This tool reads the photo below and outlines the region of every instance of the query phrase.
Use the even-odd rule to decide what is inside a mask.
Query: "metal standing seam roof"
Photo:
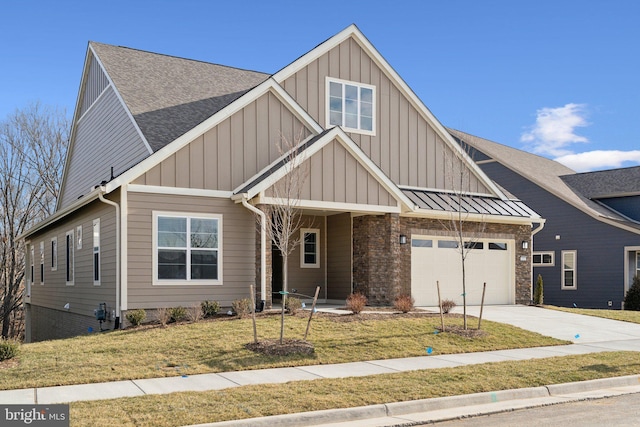
[[[460,195],[442,192],[428,190],[408,189],[404,188],[400,190],[419,208],[422,209],[449,212],[458,212],[459,210],[464,213],[487,215],[494,215],[514,217],[536,218],[540,216],[519,200],[505,200],[493,197],[470,195]]]

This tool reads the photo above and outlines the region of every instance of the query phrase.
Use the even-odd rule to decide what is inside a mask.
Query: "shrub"
[[[624,298],[624,309],[629,310],[640,311],[640,276],[634,276],[632,284]]]
[[[201,307],[202,313],[205,318],[214,316],[215,315],[219,312],[220,308],[220,304],[216,301],[204,301],[201,303]]]
[[[364,294],[360,293],[353,293],[348,296],[346,300],[346,306],[352,313],[357,314],[363,310],[367,303],[367,298]]]
[[[143,322],[146,318],[146,311],[143,309],[135,309],[137,310],[132,310],[127,312],[125,316],[126,320],[133,326],[138,326],[143,323]]]
[[[169,309],[165,308],[166,307],[156,308],[156,317],[162,326],[165,326],[168,322],[169,324],[170,318],[171,318]]]
[[[544,296],[543,292],[543,280],[541,275],[539,274],[536,281],[536,285],[534,295],[534,304],[537,305],[542,305],[543,303]]]
[[[19,343],[14,340],[0,339],[0,361],[8,360],[13,358],[17,355],[19,347]]]
[[[203,315],[201,308],[199,305],[196,304],[188,308],[187,316],[189,320],[195,323],[199,322],[202,319]]]
[[[442,303],[442,312],[446,314],[447,313],[448,313],[457,305],[454,301],[449,299],[444,299],[446,300],[442,300],[441,305]]]
[[[169,309],[169,311],[170,321],[174,322],[178,322],[187,318],[187,311],[184,307],[180,306],[176,307],[174,307]]]
[[[232,302],[232,307],[233,311],[237,314],[237,316],[241,318],[245,317],[250,314],[251,310],[251,301],[247,297],[242,299],[237,299]]]
[[[288,297],[286,300],[285,308],[291,315],[295,315],[297,311],[299,311],[302,307],[302,302],[299,298],[293,297]]]
[[[395,298],[394,303],[394,309],[402,312],[403,313],[407,313],[411,311],[414,307],[415,300],[409,295],[405,294],[399,296]]]

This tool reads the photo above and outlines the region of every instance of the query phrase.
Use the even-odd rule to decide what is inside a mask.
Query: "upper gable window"
[[[375,135],[375,87],[359,83],[327,78],[327,127],[339,126],[348,131],[372,135]]]

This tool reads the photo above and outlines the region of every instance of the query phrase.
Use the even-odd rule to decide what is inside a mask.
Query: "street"
[[[541,407],[514,411],[459,420],[436,423],[439,427],[460,426],[464,427],[527,426],[557,426],[567,422],[577,426],[638,426],[637,416],[640,412],[640,394],[629,394],[621,396]]]

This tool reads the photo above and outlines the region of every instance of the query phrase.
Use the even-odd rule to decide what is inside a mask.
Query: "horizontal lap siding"
[[[66,311],[63,307],[69,302],[69,312],[85,316],[94,316],[94,311],[102,301],[107,303],[109,311],[115,309],[116,250],[115,237],[115,207],[95,201],[59,223],[56,227],[32,236],[30,242],[35,247],[35,282],[32,286],[31,305]],[[66,286],[65,241],[66,232],[73,229],[75,241],[77,228],[80,224],[83,230],[82,249],[74,248],[75,265],[74,286]],[[93,220],[100,217],[100,230],[101,286],[94,286],[93,277]],[[58,256],[57,271],[51,271],[51,240],[52,236],[57,236],[58,246]],[[39,245],[42,240],[45,244],[45,252],[44,285],[40,285],[39,266]]]
[[[319,248],[318,252],[319,260],[319,268],[302,268],[301,253],[303,242],[296,246],[289,257],[288,263],[289,267],[288,288],[291,293],[294,288],[301,294],[313,297],[317,285],[322,287],[322,293],[320,297],[323,297],[324,290],[326,285],[325,274],[327,264],[325,257],[326,252],[325,248],[326,236],[325,217],[304,216],[304,224],[301,228],[319,229]],[[301,236],[301,231],[297,231],[294,237],[296,238]],[[304,299],[306,297],[299,297]]]
[[[111,167],[114,166],[114,174],[119,175],[148,156],[149,153],[131,120],[122,107],[113,89],[109,87],[82,118],[77,123],[73,143],[70,148],[69,160],[62,192],[61,206],[65,207],[76,201],[78,197],[89,192],[93,186],[100,184],[104,180],[109,180],[111,175]]]
[[[227,199],[218,199],[201,197],[137,193],[128,194],[128,309],[182,306],[192,306],[204,300],[215,300],[224,306],[230,306],[233,300],[248,297],[248,286],[255,282],[255,217],[246,208]],[[222,240],[223,244],[222,259],[222,285],[187,285],[169,286],[152,284],[152,223],[154,211],[191,214],[206,213],[222,215]]]
[[[326,76],[372,85],[376,87],[376,134],[373,136],[350,133],[351,137],[385,174],[397,184],[425,188],[452,188],[452,183],[443,165],[445,156],[451,157],[453,153],[446,142],[425,119],[412,103],[354,40],[348,39],[283,82],[283,87],[308,112],[323,126],[326,126]],[[488,193],[488,189],[474,174],[470,174],[467,183],[468,189],[473,192]]]
[[[344,300],[351,293],[352,273],[352,250],[351,215],[347,213],[327,217],[327,263],[328,267],[327,278],[327,293],[326,298]]]

